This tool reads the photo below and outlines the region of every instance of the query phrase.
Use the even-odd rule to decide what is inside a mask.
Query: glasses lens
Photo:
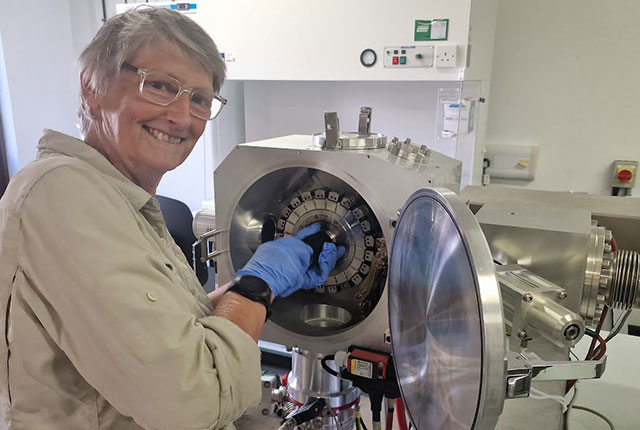
[[[142,95],[149,101],[163,105],[167,105],[173,101],[180,90],[180,84],[173,78],[167,75],[161,73],[151,72],[146,75],[143,82]]]
[[[191,111],[193,115],[203,119],[207,120],[211,118],[215,112],[217,100],[212,93],[200,90],[195,90],[191,96]]]

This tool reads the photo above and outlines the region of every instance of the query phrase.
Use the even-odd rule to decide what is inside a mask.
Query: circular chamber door
[[[405,204],[398,218],[390,254],[388,287],[389,301],[389,318],[394,359],[402,395],[412,422],[417,430],[493,429],[502,410],[505,386],[505,342],[501,300],[493,262],[488,246],[477,221],[469,209],[452,191],[423,189],[414,193]]]
[[[387,246],[380,223],[371,207],[353,187],[337,177],[325,171],[304,167],[288,167],[273,171],[260,178],[246,190],[240,199],[233,214],[229,237],[231,259],[235,270],[241,268],[249,259],[260,244],[286,235],[292,235],[312,223],[320,223],[322,231],[328,235],[336,245],[346,247],[346,253],[337,263],[326,283],[312,291],[300,291],[288,297],[275,300],[272,306],[273,313],[270,319],[274,324],[299,335],[321,337],[339,334],[360,323],[373,311],[382,296],[387,273]]]

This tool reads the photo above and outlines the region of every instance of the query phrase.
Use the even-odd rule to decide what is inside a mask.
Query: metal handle
[[[367,107],[363,106],[360,110],[359,119],[359,125],[358,129],[359,135],[364,136],[368,136],[370,133],[370,127],[372,110],[371,107]]]
[[[600,378],[605,369],[607,356],[597,360],[579,361],[545,361],[535,354],[531,352],[525,352],[517,353],[510,350],[507,354],[508,366],[506,385],[506,398],[528,397],[532,381],[564,381],[578,379],[595,379]]]
[[[222,233],[228,231],[223,229],[213,229],[199,236],[197,240],[193,243],[192,248],[193,262],[192,262],[194,271],[196,271],[196,247],[199,245],[201,248],[201,253],[200,262],[204,263],[215,258],[223,253],[228,251],[228,249],[218,250],[214,248],[212,252],[209,252],[208,247],[209,242],[210,244],[210,239]]]
[[[334,150],[341,149],[339,119],[336,112],[324,112],[325,128],[325,141],[322,149]]]

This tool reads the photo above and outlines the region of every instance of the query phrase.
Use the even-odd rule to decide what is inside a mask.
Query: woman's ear
[[[85,101],[91,112],[91,116],[94,118],[99,118],[101,111],[101,107],[102,97],[97,94],[95,89],[92,88],[84,72],[80,76],[81,89],[81,93],[82,97]]]

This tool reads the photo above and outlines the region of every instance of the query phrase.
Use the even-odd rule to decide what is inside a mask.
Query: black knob
[[[303,239],[303,243],[304,242],[313,248],[313,254],[311,264],[311,266],[318,264],[319,257],[322,251],[324,243],[329,242],[333,242],[331,236],[325,231],[320,231],[316,233]]]

